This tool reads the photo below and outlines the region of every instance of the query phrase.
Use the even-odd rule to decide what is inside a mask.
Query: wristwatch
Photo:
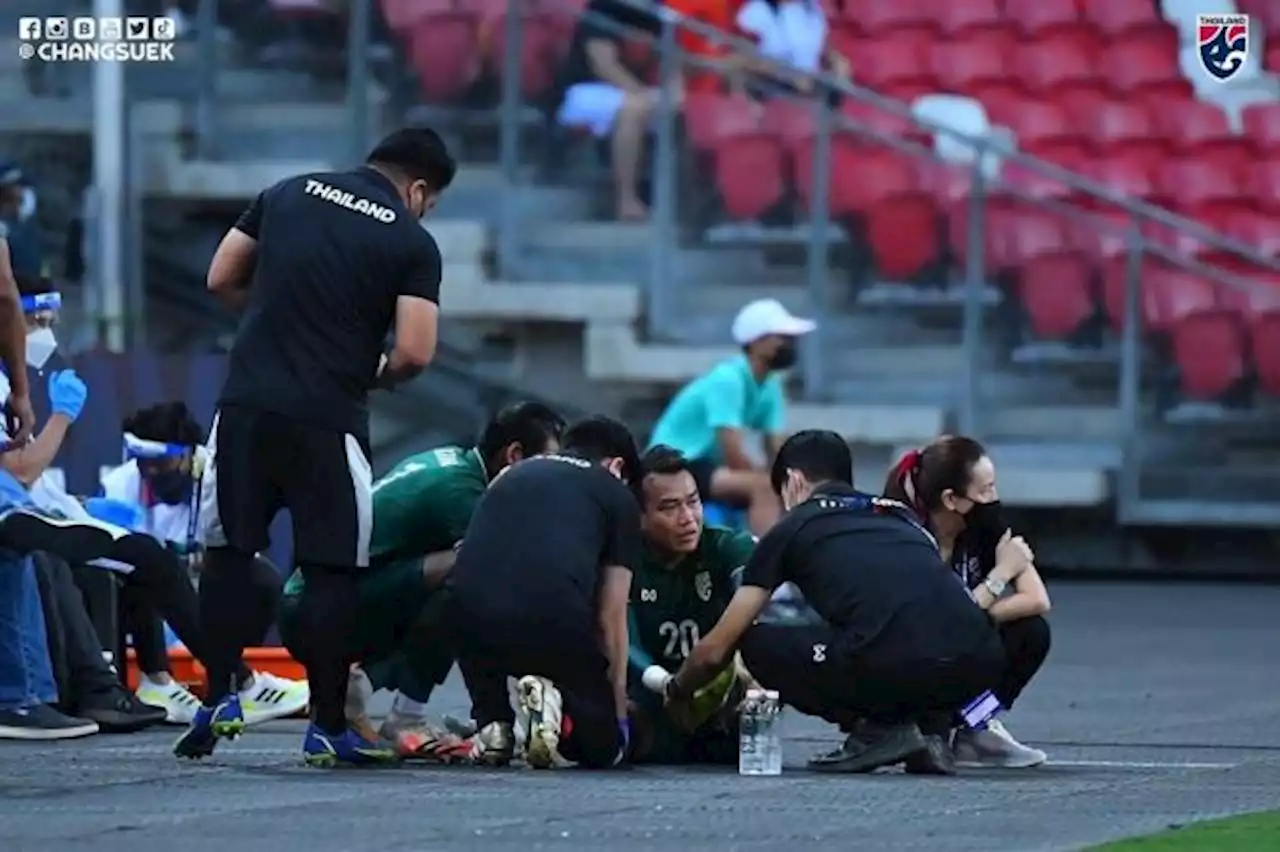
[[[989,576],[983,581],[982,586],[995,598],[1000,598],[1003,594],[1007,587],[1007,583],[1003,580]]]

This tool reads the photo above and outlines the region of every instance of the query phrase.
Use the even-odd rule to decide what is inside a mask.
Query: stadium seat
[[[908,155],[887,149],[876,151],[841,146],[833,150],[831,205],[833,215],[855,212],[863,217],[866,237],[875,258],[877,270],[889,280],[907,280],[939,256],[938,231],[938,215],[928,188],[922,185],[914,160]]]
[[[1138,41],[1159,40],[1172,52],[1177,50],[1178,39],[1176,30],[1160,17],[1152,0],[1082,0],[1083,17],[1097,28],[1108,40],[1128,44]]]
[[[1252,190],[1254,203],[1260,210],[1280,214],[1280,156],[1267,160],[1262,160],[1248,165],[1245,183],[1247,188]]]
[[[1192,97],[1191,85],[1182,75],[1176,56],[1157,44],[1148,42],[1140,42],[1125,46],[1124,61],[1108,65],[1106,78],[1112,91],[1122,98],[1129,97],[1137,98],[1153,109],[1160,109],[1175,113],[1179,107],[1171,106],[1179,101],[1188,100]]]
[[[1019,149],[1072,170],[1079,169],[1089,158],[1088,146],[1079,125],[1072,122],[1063,111],[1052,103],[1029,99],[1020,104],[1004,121],[1016,134]]]
[[[950,39],[965,38],[981,31],[1003,31],[1006,25],[1005,16],[997,0],[971,0],[961,3],[950,0],[933,0],[929,4],[934,17],[940,24],[942,32]]]
[[[1169,199],[1173,207],[1183,214],[1195,219],[1216,221],[1239,208],[1244,194],[1239,170],[1223,168],[1194,156],[1165,160],[1157,170],[1157,184],[1163,197]]]
[[[759,106],[745,97],[692,92],[686,96],[683,112],[686,134],[692,146],[698,151],[712,151],[722,139],[750,135],[762,130],[762,119]],[[783,100],[784,105],[791,103]]]
[[[902,34],[923,35],[931,38],[940,31],[940,25],[929,3],[924,0],[895,0],[891,2],[845,3],[846,10],[845,18],[849,18],[848,7],[854,7],[859,26],[865,35],[873,38],[890,37]]]
[[[1005,11],[1008,18],[1016,23],[1022,32],[1029,36],[1036,37],[1063,31],[1081,31],[1085,26],[1074,0],[1005,0]]]
[[[1269,103],[1265,104],[1252,104],[1243,110],[1243,123],[1245,131],[1252,141],[1259,154],[1265,157],[1269,155],[1280,155],[1280,104]]]
[[[1220,285],[1218,297],[1239,313],[1245,328],[1260,391],[1271,396],[1280,396],[1280,275],[1253,276],[1256,287],[1246,290]]]
[[[455,0],[382,0],[381,6],[383,17],[388,27],[395,33],[406,33],[414,27],[420,18],[432,15],[446,14],[455,11]]]
[[[1068,39],[1055,39],[1023,45],[1018,51],[1016,67],[1027,88],[1042,99],[1049,99],[1065,104],[1078,92],[1093,92],[1105,90],[1107,86],[1106,78],[1101,72],[1100,58],[1086,40]]]
[[[930,39],[921,37],[918,33],[903,33],[889,32],[859,44],[850,58],[856,69],[855,76],[858,82],[871,88],[884,95],[909,102],[917,96],[938,90],[938,83],[934,76],[930,59],[933,43]]]
[[[1142,264],[1140,275],[1141,290],[1140,309],[1144,332],[1167,333],[1178,323],[1192,315],[1221,312],[1214,285],[1206,279],[1169,266],[1161,261],[1149,260]],[[1128,258],[1117,257],[1105,261],[1100,265],[1104,310],[1113,328],[1117,331],[1123,327],[1126,279],[1128,272]]]
[[[1088,163],[1082,171],[1089,178],[1124,199],[1140,200],[1149,203],[1161,204],[1165,200],[1156,183],[1152,172],[1153,164],[1145,160],[1126,156],[1100,157]],[[1104,202],[1099,204],[1092,205],[1104,210],[1111,206]]]
[[[1193,100],[1173,110],[1167,109],[1153,112],[1153,120],[1172,142],[1174,153],[1185,158],[1194,158],[1208,165],[1213,165],[1226,171],[1235,171],[1255,155],[1251,137],[1235,133],[1224,110],[1216,105]]]
[[[1167,154],[1165,136],[1159,131],[1146,110],[1140,105],[1122,101],[1108,101],[1087,111],[1081,111],[1071,117],[1077,126],[1085,128],[1092,141],[1094,150],[1100,154],[1156,161]]]
[[[784,197],[786,187],[784,181],[782,148],[780,140],[766,129],[760,119],[744,108],[727,106],[715,118],[710,130],[704,132],[703,138],[710,140],[715,181],[728,216],[735,220],[755,220]]]
[[[1010,31],[991,31],[971,34],[965,40],[939,44],[932,53],[934,75],[942,89],[967,95],[978,99],[987,107],[989,115],[994,116],[993,105],[1010,97],[1021,98],[1024,94],[1021,82],[1008,74],[1018,37]]]
[[[1003,261],[1017,270],[1017,289],[1033,333],[1038,337],[1054,340],[1064,339],[1076,331],[1094,313],[1094,302],[1090,284],[1092,271],[1087,260],[1074,246],[1066,229],[1058,218],[1050,214],[1009,213],[998,217],[992,224],[1002,232],[998,238],[1003,242]]]
[[[1280,257],[1280,222],[1274,216],[1251,210],[1235,210],[1225,224],[1225,233],[1235,240],[1255,249],[1264,256],[1276,258]]]
[[[847,99],[841,106],[839,120],[846,129],[847,135],[861,144],[872,147],[884,146],[886,139],[908,140],[927,147],[931,141],[931,135],[905,115],[898,115],[867,103]]]
[[[1271,72],[1275,72],[1280,71],[1280,38],[1273,38],[1271,45],[1267,47],[1264,62],[1264,67]],[[1280,29],[1274,32],[1280,33]]]
[[[1251,22],[1256,26],[1260,25],[1266,32],[1270,36],[1280,35],[1280,9],[1270,0],[1237,0],[1237,7],[1240,13],[1247,14],[1254,18]]]
[[[1072,190],[1061,182],[1015,162],[1006,162],[1002,167],[999,180],[985,188],[985,215],[988,222],[1001,223],[1006,216],[1043,215],[1051,203],[1063,204],[1072,194]],[[969,222],[972,208],[972,199],[966,195],[957,197],[948,208],[950,243],[958,259],[963,263],[967,254]],[[985,265],[991,269],[996,269],[1007,262],[1003,225],[986,228]]]
[[[520,65],[521,94],[526,100],[534,101],[554,91],[556,77],[568,46],[565,40],[561,22],[554,16],[533,11],[525,14],[522,26]],[[479,48],[485,57],[486,65],[493,76],[500,79],[505,67],[505,0],[480,0],[462,0],[464,4],[474,4],[479,22]]]
[[[420,15],[409,31],[408,42],[410,61],[417,74],[420,89],[428,102],[446,101],[462,95],[477,79],[481,67],[478,40],[478,20],[473,13],[459,11],[452,11]]]

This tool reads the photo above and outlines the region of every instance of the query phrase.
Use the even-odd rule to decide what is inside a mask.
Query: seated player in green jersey
[[[474,510],[492,478],[513,463],[530,456],[557,451],[565,420],[541,403],[525,402],[505,407],[488,423],[476,447],[446,446],[407,457],[373,485],[373,523],[369,567],[360,578],[355,644],[360,649],[359,668],[349,686],[347,708],[348,721],[357,731],[393,742],[402,757],[448,760],[466,753],[464,744],[427,722],[425,706],[434,687],[443,681],[454,663],[440,630],[447,595],[437,594],[454,563],[457,546],[465,534]],[[297,571],[286,583],[280,618],[281,636],[296,659],[306,659],[294,626],[297,602],[305,581]],[[391,712],[375,732],[364,707],[373,690],[384,688],[398,691]]]
[[[646,546],[642,561],[634,570],[629,607],[629,696],[634,705],[632,759],[636,763],[732,763],[738,758],[737,706],[750,677],[739,664],[731,665],[699,695],[693,717],[677,720],[667,716],[659,690],[665,673],[676,671],[702,634],[714,627],[735,591],[734,572],[747,562],[755,545],[750,534],[714,527],[704,527],[702,502],[688,462],[678,450],[660,445],[649,450],[641,464],[642,525]]]

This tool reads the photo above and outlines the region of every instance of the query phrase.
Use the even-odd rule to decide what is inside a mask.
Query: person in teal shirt
[[[689,462],[701,495],[707,499],[747,509],[749,526],[759,536],[773,525],[780,513],[780,504],[769,483],[767,459],[763,466],[753,462],[743,446],[747,430],[762,434],[770,460],[784,439],[786,408],[783,372],[796,364],[796,339],[816,329],[816,322],[791,315],[776,299],[755,300],[742,308],[733,322],[732,336],[744,353],[720,363],[682,388],[668,405],[654,428],[649,446],[666,445],[680,451]]]

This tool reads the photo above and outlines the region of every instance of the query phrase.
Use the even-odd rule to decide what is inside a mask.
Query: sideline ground
[[[300,725],[289,721],[259,728],[203,765],[179,764],[167,754],[172,731],[46,745],[0,742],[0,847],[7,852],[130,852],[163,836],[165,846],[187,852],[269,847],[304,852],[417,852],[421,850],[694,850],[863,849],[998,852],[1068,850],[1215,816],[1280,807],[1280,680],[1274,675],[1280,587],[1054,584],[1055,645],[1047,667],[1008,722],[1014,733],[1049,750],[1053,764],[1027,773],[973,772],[952,780],[898,776],[816,777],[802,771],[805,757],[835,741],[824,724],[792,714],[786,719],[788,772],[778,779],[740,778],[731,772],[657,769],[601,774],[423,768],[356,773],[306,770],[297,759]],[[453,680],[432,705],[435,711],[464,711],[465,695]]]

